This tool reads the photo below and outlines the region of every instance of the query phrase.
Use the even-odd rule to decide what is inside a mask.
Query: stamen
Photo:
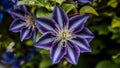
[[[66,39],[67,35],[66,32],[62,32],[62,38],[65,39]]]
[[[32,28],[33,31],[35,28],[35,20],[33,15],[30,14],[25,16],[25,20],[27,24],[26,23],[26,27],[31,28]]]

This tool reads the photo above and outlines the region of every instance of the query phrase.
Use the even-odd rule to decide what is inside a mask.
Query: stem
[[[54,5],[56,6],[56,0],[54,1]]]
[[[72,16],[79,15],[81,13],[75,13],[73,14],[67,15],[71,17]]]

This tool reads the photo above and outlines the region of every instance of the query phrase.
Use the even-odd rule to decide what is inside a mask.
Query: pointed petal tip
[[[52,65],[59,63],[60,62],[52,61]]]
[[[53,18],[58,25],[61,30],[64,26],[65,28],[65,25],[68,25],[69,20],[67,14],[66,13],[61,7],[57,6],[54,8],[54,10],[52,14],[52,20]]]
[[[22,43],[25,39],[21,38],[22,39],[20,39]]]

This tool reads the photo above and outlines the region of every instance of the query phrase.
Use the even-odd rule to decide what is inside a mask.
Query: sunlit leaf
[[[98,13],[97,12],[93,7],[89,6],[83,6],[80,10],[80,14],[83,14],[88,13],[93,14],[98,16]]]
[[[42,5],[39,1],[35,0],[20,0],[22,1],[18,1],[18,5],[22,5],[25,4],[31,6],[42,6]]]
[[[56,0],[56,3],[59,3],[60,5],[66,0]],[[55,0],[50,0],[53,1],[55,2]]]
[[[118,5],[118,4],[117,0],[111,0],[106,4],[114,8]]]
[[[118,17],[114,17],[112,21],[112,23],[111,27],[114,28],[119,27],[120,29],[120,18]]]
[[[45,8],[42,7],[38,9],[37,12],[37,17],[42,17],[51,18],[52,12],[49,11]]]
[[[76,7],[72,4],[63,4],[62,7],[65,11],[67,13],[68,13],[74,8]]]

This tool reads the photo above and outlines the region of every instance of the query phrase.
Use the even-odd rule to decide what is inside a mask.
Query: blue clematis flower
[[[21,68],[21,66],[32,60],[34,57],[34,56],[38,55],[39,57],[40,55],[39,51],[35,48],[28,48],[27,51],[28,53],[23,56],[18,58],[15,53],[8,51],[4,52],[2,56],[2,62],[6,64],[11,64],[13,66],[10,68]]]
[[[12,52],[8,51],[7,51],[3,53],[2,58],[3,58],[2,62],[6,64],[13,64],[14,63],[18,60],[16,55]]]
[[[75,1],[82,5],[88,3],[92,3],[93,0],[73,0]]]
[[[35,35],[37,30],[36,27],[36,19],[35,15],[30,12],[31,10],[31,8],[27,6],[23,5],[19,5],[21,6],[14,6],[14,8],[9,11],[10,14],[14,20],[10,26],[10,29],[8,30],[15,32],[20,32],[20,37],[21,41],[31,38],[32,36],[35,37],[34,35]]]
[[[84,15],[78,15],[73,17],[69,19],[68,18],[65,12],[59,7],[55,7],[54,11],[53,12],[52,19],[40,18],[38,18],[37,24],[39,31],[43,34],[35,44],[35,47],[40,48],[49,49],[50,51],[50,56],[52,60],[52,63],[55,64],[59,62],[60,62],[61,59],[64,58],[69,62],[72,64],[77,64],[80,54],[81,53],[87,52],[91,52],[91,48],[89,44],[89,43],[93,38],[94,37],[92,33],[89,29],[84,26],[85,23],[89,17],[90,16]]]
[[[8,12],[10,8],[11,8],[15,5],[17,4],[17,0],[0,0],[0,23],[1,23],[3,18],[4,12]]]
[[[21,68],[21,66],[32,60],[33,57],[30,55],[26,55],[20,58],[13,64],[11,68]]]

